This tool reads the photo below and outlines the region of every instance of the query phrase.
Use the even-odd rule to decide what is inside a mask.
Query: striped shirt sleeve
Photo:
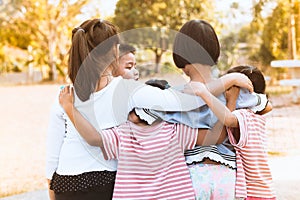
[[[108,160],[113,159],[118,159],[119,157],[119,133],[117,129],[115,128],[110,128],[112,129],[103,130],[100,132],[103,142],[103,148],[101,148],[105,151],[102,153],[106,154],[106,156]]]
[[[248,139],[247,120],[247,112],[243,112],[243,111],[241,108],[240,110],[236,110],[232,112],[237,118],[239,124],[239,128],[240,137],[239,141],[236,141],[234,137],[232,132],[237,128],[233,128],[227,127],[227,130],[230,143],[235,146],[242,148],[243,147],[247,144]]]
[[[178,138],[178,143],[182,151],[184,152],[185,150],[192,149],[195,147],[197,139],[198,133],[198,129],[192,128],[183,124],[176,124],[176,130]]]

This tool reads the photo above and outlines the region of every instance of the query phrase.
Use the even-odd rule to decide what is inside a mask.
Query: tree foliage
[[[113,22],[119,27],[121,32],[135,29],[137,31],[130,31],[130,36],[124,38],[128,42],[144,48],[151,49],[155,54],[156,72],[158,72],[158,65],[162,55],[172,42],[174,37],[174,30],[178,30],[185,22],[191,19],[204,19],[217,26],[217,21],[214,14],[214,1],[200,0],[171,0],[167,1],[161,0],[145,0],[141,1],[119,0],[116,6],[115,15]],[[139,29],[147,27],[150,29]]]
[[[8,44],[24,49],[32,48],[32,52],[34,55],[34,60],[40,64],[46,63],[49,67],[49,79],[54,81],[57,77],[57,68],[62,72],[61,68],[69,45],[71,28],[77,23],[76,17],[80,12],[81,8],[89,2],[89,0],[80,0],[71,2],[66,0],[49,1],[37,0],[20,0],[15,3],[16,1],[11,0],[3,10],[5,14],[1,16],[1,27],[5,27],[5,31],[1,31],[1,34]]]
[[[288,7],[283,4],[285,3],[279,2],[277,6],[272,13],[266,20],[267,23],[265,24],[262,35],[262,42],[263,40],[259,54],[264,64],[268,64],[274,59],[286,59],[287,57],[288,48],[287,41],[288,43],[289,19],[289,11]]]
[[[255,51],[249,49],[249,55],[252,60],[260,63],[267,68],[272,60],[287,59],[290,57],[289,40],[289,34],[291,31],[290,22],[292,14],[295,18],[295,32],[296,34],[294,39],[297,44],[297,51],[300,47],[299,45],[300,37],[300,16],[299,3],[298,1],[284,0],[260,0],[254,5],[253,10],[253,20],[251,23],[249,29],[246,25],[240,32],[240,35],[243,40],[249,44],[255,42],[261,46]],[[275,5],[271,12],[269,16],[265,17],[262,15],[264,7],[271,3]],[[247,34],[245,34],[247,28]]]
[[[183,23],[190,19],[200,18],[205,19],[211,22],[217,22],[213,15],[214,7],[214,1],[200,0],[171,0],[167,1],[161,0],[147,0],[139,1],[123,0],[119,0],[116,6],[114,21],[115,24],[118,25],[121,31],[124,31],[136,28],[149,27],[155,26],[158,27],[165,27],[169,29],[177,30],[181,27]]]

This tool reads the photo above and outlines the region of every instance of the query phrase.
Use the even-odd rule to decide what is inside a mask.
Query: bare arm
[[[251,92],[253,92],[253,87],[252,83],[249,78],[245,75],[241,73],[229,73],[231,74],[226,74],[221,77],[218,79],[207,84],[206,85],[206,86],[211,93],[216,96],[217,96],[224,92],[228,89],[232,87],[232,86],[236,86],[248,89]]]
[[[238,98],[240,90],[240,88],[235,86],[232,87],[227,90],[226,90],[225,94],[226,100],[226,106],[231,112],[235,110],[236,108],[236,102]]]
[[[228,127],[238,127],[238,122],[236,116],[233,114],[231,112],[225,105],[209,92],[203,83],[195,82],[191,82],[190,84],[190,88],[191,86],[195,92],[196,95],[202,98],[205,102],[210,108],[217,117],[221,123]]]
[[[197,141],[197,145],[205,146],[208,145],[219,144],[223,142],[227,136],[227,132],[225,127],[223,123],[219,120],[218,121],[215,125],[211,130],[207,129],[199,129]],[[226,106],[231,112],[235,110],[236,108],[236,101],[239,95],[239,90],[241,89],[238,87],[234,86],[226,90]]]
[[[266,107],[261,111],[256,114],[263,115],[271,111],[272,111],[273,107],[271,103],[268,101]]]
[[[54,191],[50,189],[50,184],[51,180],[49,179],[47,179],[48,185],[48,191],[49,199],[51,200],[55,200],[55,196]]]
[[[218,121],[215,125],[211,130],[206,130],[200,129],[198,134],[197,145],[202,145],[202,146],[215,144],[219,144],[223,142],[227,136],[227,132],[225,127],[223,123],[219,120]],[[226,106],[231,112],[235,110],[236,108],[236,101],[239,95],[239,91],[240,89],[241,88],[234,86],[226,90]]]
[[[201,146],[205,146],[219,144],[223,142],[227,135],[224,125],[221,121],[218,121],[212,129],[198,129],[198,135],[196,144]]]
[[[103,147],[103,142],[101,136],[91,123],[83,117],[81,113],[75,108],[74,104],[74,100],[73,87],[71,90],[69,86],[66,86],[61,92],[59,97],[59,101],[69,118],[74,125],[77,130],[80,134],[86,141],[89,145]]]

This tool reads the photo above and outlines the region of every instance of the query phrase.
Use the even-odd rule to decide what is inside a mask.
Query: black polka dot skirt
[[[55,193],[70,192],[76,192],[97,191],[101,191],[103,186],[104,187],[110,184],[114,184],[115,180],[116,172],[104,171],[97,171],[93,172],[87,172],[82,174],[76,175],[60,175],[55,172],[52,178],[50,185],[50,189],[54,191]]]

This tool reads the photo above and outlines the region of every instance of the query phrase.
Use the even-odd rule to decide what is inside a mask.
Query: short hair
[[[120,57],[121,57],[129,53],[135,54],[136,50],[135,47],[129,44],[121,43],[119,47]]]
[[[220,46],[218,38],[212,26],[207,22],[203,20],[191,20],[184,24],[175,37],[173,48],[173,58],[175,65],[179,68],[184,68],[188,64],[198,63],[212,66],[216,64],[218,60],[220,53]]]
[[[266,84],[265,79],[263,73],[257,67],[245,65],[240,65],[242,66],[237,66],[232,68],[227,71],[227,73],[232,73],[236,72],[244,74],[251,80],[254,90],[255,91],[253,92],[265,94]]]

